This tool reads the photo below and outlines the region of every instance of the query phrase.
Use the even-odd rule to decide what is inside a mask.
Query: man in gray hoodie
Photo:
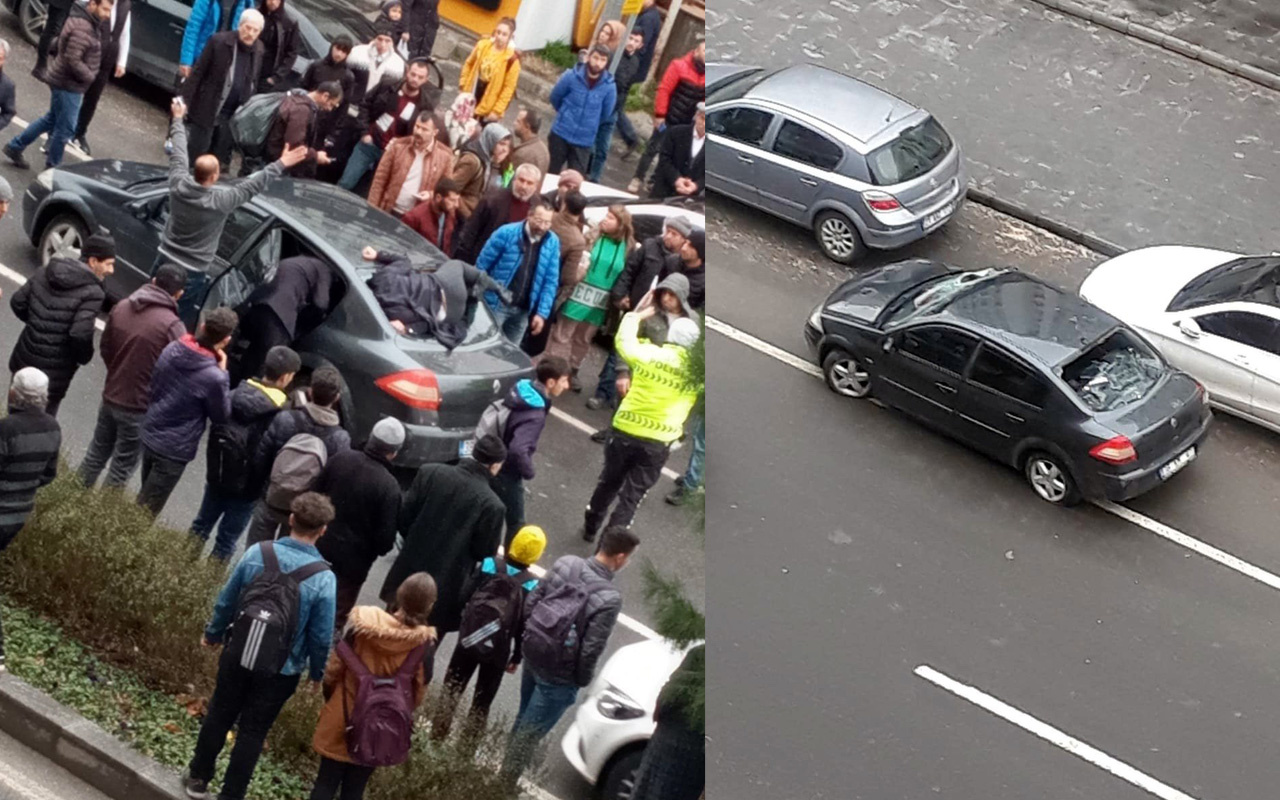
[[[172,116],[170,134],[173,146],[169,159],[170,211],[153,270],[165,262],[178,264],[188,272],[188,280],[178,305],[178,314],[189,330],[193,329],[210,281],[208,274],[227,220],[231,213],[265,189],[270,178],[282,176],[283,171],[300,163],[307,157],[307,147],[285,148],[279,160],[241,180],[218,185],[221,169],[217,157],[207,154],[196,157],[193,178],[188,161],[186,128],[183,122],[187,105],[175,100],[171,106]]]

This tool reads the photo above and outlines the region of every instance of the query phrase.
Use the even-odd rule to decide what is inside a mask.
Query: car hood
[[[99,159],[81,163],[65,164],[57,168],[57,172],[95,181],[115,189],[126,189],[138,183],[164,178],[166,174],[165,168],[159,165],[128,161]]]
[[[707,63],[706,68],[706,88],[708,92],[712,91],[721,83],[737,75],[748,72],[757,71],[762,68],[756,66],[726,63]]]
[[[623,692],[651,713],[656,704],[659,693],[683,658],[688,648],[676,647],[664,640],[648,640],[620,648],[607,661],[594,682],[591,694],[595,695],[606,683]]]
[[[1125,322],[1145,319],[1165,311],[1173,297],[1192,279],[1228,261],[1239,258],[1238,254],[1206,248],[1183,246],[1154,246],[1133,250],[1103,262],[1091,272],[1080,287],[1079,296]]]
[[[960,271],[959,269],[940,262],[918,259],[891,264],[872,270],[841,285],[829,297],[825,307],[828,312],[868,323],[872,323],[892,300],[908,289],[935,277]]]

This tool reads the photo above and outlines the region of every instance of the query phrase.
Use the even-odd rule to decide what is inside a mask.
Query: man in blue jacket
[[[216,761],[233,726],[239,729],[218,797],[222,800],[243,800],[267,735],[284,705],[297,689],[304,666],[308,668],[311,692],[317,692],[322,681],[332,639],[336,597],[336,578],[315,546],[336,515],[331,501],[323,495],[307,491],[293,500],[289,521],[290,535],[271,543],[271,554],[280,572],[286,573],[316,565],[297,577],[300,586],[295,630],[284,666],[274,675],[245,668],[229,647],[220,658],[217,682],[183,783],[187,796],[197,800],[208,797],[208,785],[214,776]],[[220,593],[200,644],[206,648],[223,644],[246,593],[264,569],[268,557],[262,544],[248,548]]]
[[[475,266],[511,293],[511,303],[504,305],[494,291],[486,291],[485,298],[507,339],[519,347],[528,329],[536,336],[540,334],[551,313],[559,282],[560,249],[557,237],[550,230],[554,214],[550,206],[535,198],[525,222],[509,223],[498,228],[484,245]]]
[[[598,44],[592,47],[585,64],[580,64],[562,75],[550,94],[550,101],[557,113],[548,141],[550,156],[549,174],[557,174],[566,167],[586,174],[589,170],[592,151],[600,126],[612,118],[617,101],[617,91],[613,75],[607,71],[613,53],[605,46]]]
[[[183,34],[180,54],[179,73],[182,80],[190,77],[193,65],[202,52],[210,37],[217,31],[236,30],[239,26],[240,15],[245,9],[253,7],[253,0],[233,0],[230,16],[230,20],[223,19],[224,7],[218,0],[195,0]]]

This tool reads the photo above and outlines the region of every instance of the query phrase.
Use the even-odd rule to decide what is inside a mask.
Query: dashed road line
[[[1280,576],[1129,508],[1106,500],[1090,501],[1100,509],[1177,545],[1274,589],[1280,590]],[[822,378],[822,371],[812,363],[721,321],[708,316],[706,320],[707,328],[807,374]]]
[[[927,665],[919,665],[913,671],[915,675],[976,706],[1151,794],[1164,800],[1195,800],[1195,798],[1072,736],[972,686],[960,682]]]

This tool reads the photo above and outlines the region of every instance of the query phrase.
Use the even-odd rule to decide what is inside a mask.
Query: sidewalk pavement
[[[1022,204],[1032,212],[1090,232],[1128,248],[1157,243],[1188,243],[1251,251],[1277,250],[1273,210],[1280,206],[1280,137],[1276,123],[1280,94],[1130,38],[1020,0],[916,0],[833,1],[818,8],[802,0],[758,4],[752,0],[727,0],[707,12],[713,59],[780,66],[807,59],[870,81],[929,109],[942,120],[965,150],[974,184],[1003,199]]]

